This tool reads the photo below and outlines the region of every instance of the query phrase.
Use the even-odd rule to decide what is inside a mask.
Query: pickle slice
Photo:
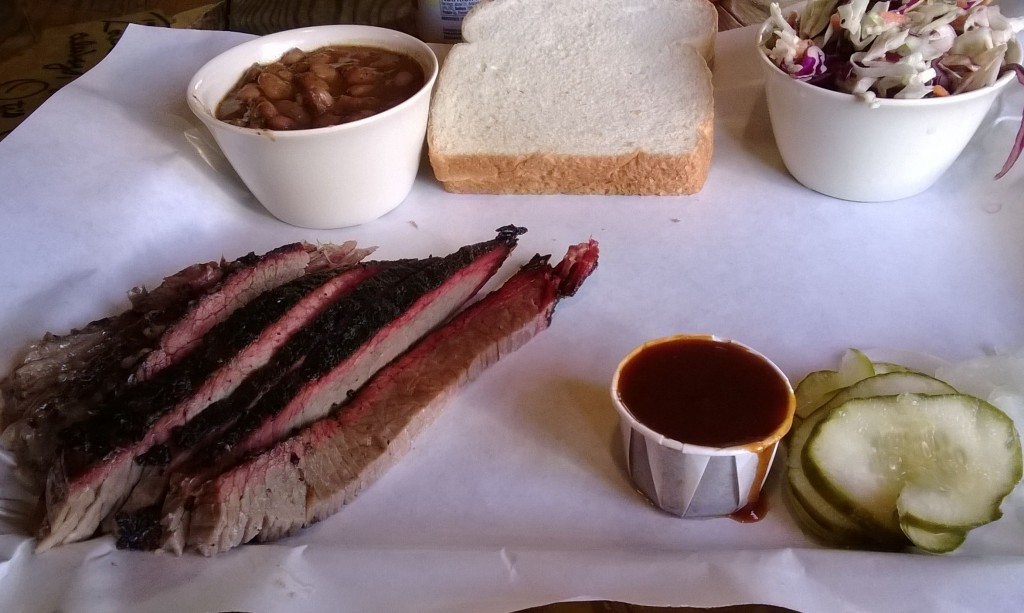
[[[838,370],[821,370],[810,373],[801,380],[794,392],[796,399],[796,417],[804,419],[828,402],[839,390],[876,374],[875,364],[862,352],[856,349],[848,349],[843,356]],[[890,365],[883,365],[887,370]],[[896,364],[890,366],[896,369]]]
[[[809,433],[803,451],[803,465],[807,478],[821,496],[856,519],[889,532],[895,525],[911,539],[920,538],[924,549],[938,550],[936,535],[952,535],[990,522],[1001,517],[1000,504],[1022,477],[1021,447],[1016,428],[1007,415],[987,402],[962,394],[937,395],[903,394],[852,399],[830,410]],[[949,536],[942,539],[946,546],[954,540]]]
[[[801,418],[806,418],[824,404],[840,389],[845,387],[840,378],[838,371],[830,370],[812,371],[800,381],[794,391],[796,399],[796,415]]]
[[[902,521],[901,525],[904,532],[918,549],[930,553],[941,554],[950,552],[956,549],[966,541],[967,530],[963,530],[947,532],[936,532],[908,521]]]
[[[876,361],[871,364],[873,364],[875,374],[885,374],[895,372],[915,372],[906,366],[890,362]]]
[[[855,543],[867,547],[889,549],[906,545],[906,539],[895,520],[881,527],[870,521],[860,522],[822,495],[808,478],[804,468],[805,462],[804,447],[816,425],[834,409],[850,399],[905,393],[910,392],[928,394],[948,394],[957,392],[951,386],[937,379],[922,374],[905,371],[898,371],[866,378],[836,392],[831,399],[819,410],[811,414],[793,430],[789,438],[787,480],[792,496],[801,503],[806,513],[814,518],[816,523],[825,526],[834,536],[835,541],[842,544]]]

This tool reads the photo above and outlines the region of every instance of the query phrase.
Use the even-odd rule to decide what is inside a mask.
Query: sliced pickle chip
[[[1000,518],[1000,504],[1022,477],[1021,445],[1013,421],[996,407],[978,398],[960,394],[928,395],[905,393],[894,396],[878,396],[850,399],[825,413],[807,436],[802,452],[803,472],[813,488],[832,505],[864,527],[889,532],[899,528],[915,544],[927,551],[941,551],[956,541],[955,535]]]
[[[906,538],[895,521],[880,527],[869,521],[860,522],[845,509],[839,508],[819,493],[817,488],[809,481],[804,469],[804,447],[815,426],[834,409],[850,399],[902,394],[908,392],[926,394],[955,394],[955,389],[940,380],[918,373],[906,371],[897,371],[866,378],[836,392],[831,399],[819,410],[811,414],[793,430],[788,440],[789,462],[787,472],[787,483],[793,498],[799,501],[807,515],[813,517],[816,524],[825,526],[831,531],[837,544],[858,544],[865,547],[887,549],[898,548],[907,544]],[[808,530],[814,532],[815,526],[811,525]]]

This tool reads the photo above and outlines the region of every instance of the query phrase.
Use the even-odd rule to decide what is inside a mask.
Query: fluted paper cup
[[[781,370],[761,354],[740,343],[711,336],[680,335],[651,341],[635,349],[619,365],[613,378],[611,396],[620,418],[620,426],[629,476],[633,484],[659,508],[669,513],[686,518],[705,518],[732,515],[749,508],[757,501],[775,456],[779,441],[790,429],[795,411],[795,401],[790,383]],[[622,402],[619,392],[620,377],[624,366],[644,349],[658,343],[695,338],[730,344],[750,352],[777,373],[788,394],[788,404],[784,417],[773,431],[763,439],[731,447],[711,447],[687,443],[669,438],[640,422]]]

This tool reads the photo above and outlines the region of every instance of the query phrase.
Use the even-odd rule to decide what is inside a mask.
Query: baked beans
[[[216,117],[228,123],[244,127],[277,130],[293,130],[325,127],[354,121],[374,115],[403,102],[423,87],[425,81],[423,69],[412,57],[396,52],[373,47],[336,45],[323,47],[307,52],[296,48],[286,52],[277,61],[266,64],[255,64],[248,69],[237,84],[217,107]]]

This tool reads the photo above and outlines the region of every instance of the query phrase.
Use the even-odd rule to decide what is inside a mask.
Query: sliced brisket
[[[221,370],[236,384],[233,389],[222,388],[223,380],[213,376],[196,395],[205,406],[200,412],[188,411],[185,416],[186,421],[170,427],[170,437],[161,437],[161,442],[135,457],[136,464],[140,465],[139,477],[124,502],[114,507],[114,515],[107,516],[106,531],[115,531],[121,543],[145,542],[119,529],[118,525],[140,525],[130,515],[140,511],[145,515],[154,504],[158,513],[166,491],[169,473],[178,464],[187,459],[189,449],[202,441],[216,437],[231,423],[240,411],[293,367],[293,363],[315,347],[324,328],[318,320],[333,322],[341,320],[354,292],[365,282],[367,286],[374,286],[398,270],[415,269],[423,264],[419,261],[411,260],[404,262],[374,262],[364,265],[360,271],[350,271],[333,277],[304,298],[261,332],[260,338],[234,356]],[[259,303],[272,300],[277,306],[283,299],[275,295],[257,297],[254,308],[264,309]],[[320,275],[313,274],[297,281],[295,285],[317,285]],[[214,395],[206,394],[204,389],[219,389],[221,393]],[[257,360],[250,360],[255,353]]]
[[[100,405],[100,398],[109,397],[128,383],[135,365],[158,338],[161,330],[184,313],[191,300],[214,288],[222,276],[222,268],[215,263],[194,265],[167,279],[152,293],[136,287],[129,294],[133,307],[119,315],[93,322],[81,329],[62,336],[48,334],[38,343],[32,345],[22,362],[0,386],[5,424],[0,443],[12,452],[16,460],[16,471],[36,486],[42,487],[57,448],[57,433],[66,426],[85,418]]]
[[[164,513],[165,547],[180,553],[186,546],[209,556],[254,539],[265,541],[284,536],[333,514],[379,476],[410,448],[415,435],[432,422],[451,395],[479,372],[547,327],[559,297],[573,294],[597,265],[598,246],[593,241],[572,247],[566,257],[552,269],[545,258],[537,257],[500,288],[463,312],[449,324],[436,331],[381,371],[340,410],[200,485],[194,485],[176,512]]]
[[[466,247],[445,258],[431,258],[421,272],[395,285],[390,293],[382,293],[369,286],[359,287],[352,297],[358,304],[348,325],[319,345],[292,374],[271,390],[237,420],[234,426],[216,441],[205,457],[222,461],[264,448],[296,429],[324,416],[332,406],[344,400],[367,381],[376,371],[406,350],[415,341],[451,317],[496,273],[515,245],[515,234],[509,233],[494,241]]]
[[[40,533],[39,550],[92,536],[101,520],[113,509],[120,505],[141,476],[143,465],[159,457],[159,447],[169,439],[173,427],[181,425],[210,404],[230,394],[248,374],[267,363],[276,350],[305,325],[383,267],[372,263],[339,270],[330,269],[308,274],[255,297],[205,334],[202,344],[149,379],[135,383],[104,403],[104,409],[62,431],[63,446],[47,478],[46,497],[47,519]]]
[[[1,442],[15,454],[20,471],[40,482],[54,459],[58,431],[89,416],[109,398],[133,380],[149,378],[187,353],[201,335],[260,292],[281,285],[303,273],[352,266],[373,250],[357,248],[352,241],[339,245],[314,246],[304,242],[286,245],[259,257],[251,253],[236,260],[195,264],[169,277],[152,292],[137,287],[128,294],[133,306],[122,314],[94,322],[83,328],[62,336],[49,335],[31,347],[23,361],[0,386],[0,423],[5,428]]]
[[[3,395],[0,428],[5,429],[7,442],[16,443],[24,435],[9,428],[20,420],[19,428],[43,427],[50,420],[78,412],[91,396],[104,393],[107,386],[124,385],[134,365],[132,357],[152,346],[163,327],[183,313],[190,301],[215,287],[224,274],[218,263],[210,262],[191,266],[165,279],[156,290],[149,292],[138,286],[128,293],[132,306],[121,314],[98,320],[64,335],[47,334],[39,341],[30,345],[22,360],[0,384]]]
[[[332,407],[343,402],[378,370],[403,352],[416,340],[448,319],[494,275],[515,245],[520,228],[502,228],[496,240],[465,247],[445,258],[429,258],[416,274],[395,279],[386,286],[374,287],[373,282],[384,281],[389,270],[355,290],[349,300],[351,312],[345,323],[324,334],[321,342],[277,384],[270,388],[255,402],[243,407],[236,421],[211,444],[196,452],[190,466],[184,467],[173,477],[172,494],[165,505],[165,520],[168,527],[179,523],[187,511],[182,504],[190,484],[200,482],[245,454],[265,448],[299,428],[328,414]],[[174,538],[173,528],[168,534]]]
[[[203,335],[238,309],[262,293],[304,275],[322,270],[346,268],[364,259],[374,249],[357,249],[354,240],[338,245],[312,245],[308,243],[298,243],[281,247],[259,257],[248,255],[253,264],[236,267],[216,291],[205,295],[191,305],[187,314],[171,325],[161,337],[158,346],[148,355],[135,373],[140,380],[148,379],[168,365],[178,360],[201,343]]]

